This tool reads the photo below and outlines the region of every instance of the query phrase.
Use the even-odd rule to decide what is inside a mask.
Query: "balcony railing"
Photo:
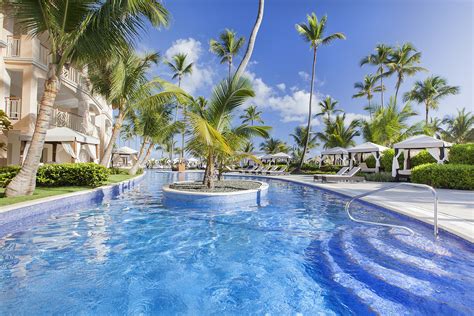
[[[50,125],[56,127],[67,127],[71,129],[81,133],[85,133],[85,131],[82,117],[71,113],[58,110],[59,109],[54,109],[53,112],[52,116],[51,123]]]
[[[5,107],[7,115],[10,119],[19,120],[21,117],[21,98],[13,97],[5,97]]]
[[[5,57],[18,57],[20,56],[21,40],[12,36],[8,36],[7,39],[7,48],[6,52],[7,56]]]
[[[62,79],[66,79],[75,83],[79,85],[82,85],[83,83],[83,78],[81,73],[76,69],[72,67],[63,67],[62,74]]]

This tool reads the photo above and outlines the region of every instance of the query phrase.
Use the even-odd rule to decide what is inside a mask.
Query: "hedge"
[[[376,166],[376,161],[374,156],[372,155],[371,155],[367,157],[364,161],[366,164],[368,168],[375,168]]]
[[[387,172],[381,172],[377,173],[368,173],[364,174],[364,177],[366,181],[383,182],[394,182],[397,180],[393,177],[392,177],[391,173]]]
[[[93,163],[67,163],[63,164],[48,164],[39,167],[36,178],[36,184],[39,186],[55,187],[60,186],[83,186],[96,187],[101,185],[108,179],[109,173],[108,169],[103,166]],[[0,168],[0,186],[5,187],[15,175],[19,172],[20,167],[7,167],[10,169]]]
[[[392,163],[395,152],[395,150],[393,149],[388,149],[384,151],[383,151],[380,159],[381,169],[386,172],[391,172],[392,170]],[[399,156],[398,160],[400,166],[403,166],[404,159],[404,155],[403,153]]]
[[[411,168],[413,168],[419,165],[432,163],[436,163],[437,162],[430,153],[426,150],[422,150],[416,155],[412,157],[411,156],[410,162],[411,160]]]
[[[474,190],[474,165],[450,164],[426,164],[420,165],[412,169],[411,180],[412,182],[417,183],[427,184],[437,188],[468,190]]]
[[[453,164],[463,164],[474,165],[474,146],[473,142],[468,144],[456,144],[452,146],[449,152],[449,162]]]

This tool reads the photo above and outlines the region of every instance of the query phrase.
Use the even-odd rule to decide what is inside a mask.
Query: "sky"
[[[460,94],[443,99],[438,111],[432,112],[433,116],[442,118],[446,115],[454,115],[457,109],[465,107],[474,112],[473,91],[474,1],[468,0],[295,0],[266,0],[263,20],[246,75],[252,82],[256,95],[246,106],[254,104],[262,111],[265,124],[272,126],[271,136],[281,139],[292,145],[291,134],[297,126],[306,124],[308,108],[312,54],[308,43],[304,42],[295,30],[295,24],[306,21],[306,15],[314,12],[319,17],[328,16],[326,32],[330,34],[336,32],[343,32],[348,39],[336,41],[319,49],[316,68],[315,102],[329,95],[339,102],[338,107],[346,112],[348,119],[365,118],[368,114],[363,109],[366,104],[366,99],[353,99],[352,95],[357,91],[352,86],[367,74],[374,73],[376,68],[369,66],[359,67],[360,60],[372,52],[378,43],[382,43],[395,46],[409,41],[422,53],[421,66],[429,70],[407,79],[401,86],[400,95],[409,90],[416,80],[422,80],[431,75],[439,75],[447,79],[449,85],[460,86]],[[170,27],[158,30],[150,27],[143,31],[141,40],[137,44],[137,51],[159,51],[166,60],[179,51],[187,54],[195,64],[193,74],[183,80],[183,88],[194,96],[210,96],[213,86],[225,77],[227,72],[226,65],[219,64],[219,59],[209,51],[209,40],[216,37],[226,28],[234,29],[240,36],[248,37],[255,21],[259,0],[166,0],[162,3],[170,11],[172,18]],[[153,68],[152,75],[171,80],[170,73],[165,64]],[[394,95],[395,78],[386,80],[387,95]],[[420,105],[412,104],[420,114],[415,120],[423,120],[424,107]],[[319,131],[322,127],[320,121],[314,120],[313,130]],[[243,48],[236,61],[238,63],[244,52]],[[257,147],[261,140],[254,140]]]

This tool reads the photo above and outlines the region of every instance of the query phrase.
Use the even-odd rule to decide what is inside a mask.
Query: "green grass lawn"
[[[12,197],[8,198],[4,197],[4,188],[0,188],[0,207],[16,203],[33,200],[46,197],[58,195],[91,189],[91,187],[71,186],[66,187],[37,187],[32,196],[26,196]],[[130,179],[134,177],[129,175],[121,174],[116,175],[110,175],[108,181],[103,185],[107,185],[116,183]]]

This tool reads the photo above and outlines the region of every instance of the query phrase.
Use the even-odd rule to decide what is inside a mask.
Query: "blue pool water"
[[[275,180],[269,181],[268,205],[262,207],[217,209],[179,207],[167,208],[162,205],[161,185],[178,179],[175,173],[150,173],[138,188],[104,205],[63,215],[58,215],[30,229],[0,238],[0,314],[42,315],[47,314],[87,314],[220,315],[224,314],[315,315],[381,314],[388,315],[474,315],[474,249],[472,245],[444,233],[435,241],[430,227],[366,205],[355,204],[354,212],[357,216],[399,224],[406,224],[417,232],[413,238],[400,230],[359,224],[349,221],[343,209],[344,198],[304,186]],[[201,175],[189,174],[188,179],[197,179]]]

